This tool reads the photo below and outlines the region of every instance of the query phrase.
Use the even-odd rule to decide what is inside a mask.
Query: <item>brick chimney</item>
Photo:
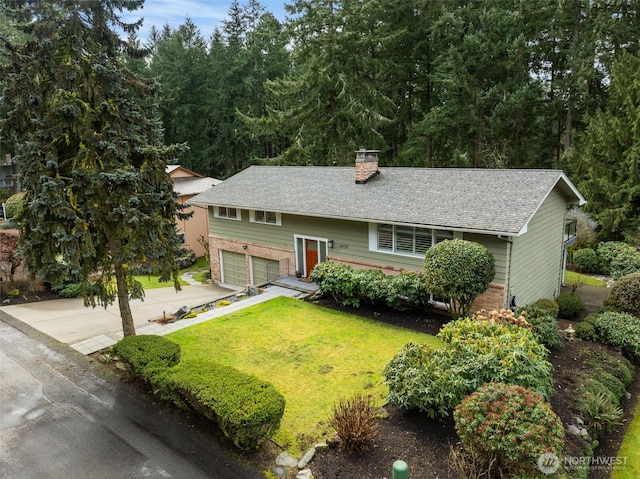
[[[356,152],[356,157],[355,164],[356,178],[355,180],[356,184],[363,184],[372,178],[379,174],[378,165],[378,156],[379,150],[371,150],[361,149]]]

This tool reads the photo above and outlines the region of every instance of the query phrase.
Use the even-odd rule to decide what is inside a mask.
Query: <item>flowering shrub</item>
[[[540,394],[518,386],[501,383],[485,383],[475,392],[463,400],[454,412],[455,427],[465,451],[486,467],[495,469],[501,477],[538,477],[542,474],[538,468],[538,458],[545,453],[552,453],[559,457],[563,451],[564,429],[563,424]]]
[[[531,305],[525,306],[522,312],[527,312],[526,318],[531,327],[532,332],[538,341],[549,348],[560,347],[564,345],[563,340],[558,330],[557,316],[559,309],[558,305],[554,300],[546,299],[540,299]]]
[[[634,264],[640,266],[637,261],[639,254],[635,248],[623,242],[614,241],[600,243],[597,248],[597,252],[600,264],[600,269],[603,274],[610,275],[617,278],[633,271]],[[637,272],[639,269],[635,269]]]
[[[608,297],[605,302],[606,305],[614,307],[617,311],[625,312],[640,318],[640,273],[633,273],[619,278],[612,286]]]
[[[493,310],[488,312],[482,308],[479,312],[472,316],[473,319],[505,324],[512,324],[531,329],[531,325],[527,320],[527,311],[521,311],[517,317],[513,311],[503,309],[499,310]]]
[[[640,319],[628,314],[612,312],[607,312],[598,316],[594,324],[595,329],[600,338],[603,343],[618,349],[636,361],[640,360]]]
[[[629,247],[618,254],[611,262],[611,275],[614,279],[618,279],[628,274],[640,272],[640,254],[634,247]]]
[[[385,274],[381,271],[376,269],[358,269],[346,264],[332,261],[328,261],[317,264],[309,278],[318,285],[319,294],[328,294],[341,304],[347,306],[359,307],[362,302],[385,304],[396,309],[424,308],[428,306],[430,297],[422,273],[403,272],[395,276]]]
[[[409,343],[390,361],[383,373],[390,391],[387,401],[396,406],[425,412],[431,417],[446,416],[465,397],[485,382],[493,381],[517,384],[549,397],[554,390],[551,375],[552,366],[546,359],[547,349],[534,338],[530,331],[519,326],[465,318],[445,324],[437,336],[446,344],[440,349],[430,349],[425,346]]]
[[[326,261],[315,266],[309,278],[309,279],[317,284],[319,294],[330,294],[335,300],[343,305],[348,305],[357,307],[360,305],[360,301],[354,276],[354,269],[350,266],[346,264],[332,261]]]

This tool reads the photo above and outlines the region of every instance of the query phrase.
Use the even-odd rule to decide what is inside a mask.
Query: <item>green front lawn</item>
[[[135,279],[141,283],[144,290],[147,290],[156,288],[160,288],[173,287],[173,281],[164,282],[160,282],[158,276],[135,276]],[[179,278],[180,286],[188,286],[188,283]]]
[[[606,283],[598,279],[591,276],[571,271],[565,271],[565,282],[573,284],[582,284],[591,286],[606,287]]]
[[[633,420],[624,438],[617,456],[619,460],[625,462],[622,464],[612,471],[611,475],[611,479],[635,479],[640,478],[640,403],[636,408]]]
[[[194,264],[184,269],[180,270],[180,274],[188,272],[198,272],[200,275],[194,275],[194,279],[206,283],[205,275],[209,272],[209,265],[204,257],[199,257]],[[174,283],[170,282],[160,282],[158,277],[141,275],[134,277],[141,283],[144,290],[157,288],[172,287]],[[188,282],[183,281],[180,277],[179,281],[182,286],[188,286]]]
[[[437,338],[317,306],[290,298],[277,298],[266,302],[171,334],[167,337],[180,344],[184,360],[212,360],[235,368],[271,382],[286,397],[286,408],[281,427],[273,440],[278,444],[295,452],[303,451],[312,442],[326,438],[327,430],[326,422],[334,403],[357,392],[371,394],[382,405],[388,391],[381,372],[390,359],[408,342],[413,341],[438,347],[441,343]]]

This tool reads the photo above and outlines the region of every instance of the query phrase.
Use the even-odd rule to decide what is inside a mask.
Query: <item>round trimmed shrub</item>
[[[482,465],[487,466],[491,463],[501,473],[501,477],[539,477],[538,460],[543,453],[552,453],[559,457],[563,450],[565,434],[563,424],[542,396],[537,393],[518,386],[501,383],[485,383],[475,392],[463,400],[454,412],[455,427],[463,448]]]
[[[598,340],[598,336],[595,330],[593,323],[585,321],[583,321],[576,324],[574,330],[575,328],[575,333],[577,337],[585,341],[591,341],[593,342]]]
[[[585,248],[577,250],[573,253],[573,263],[578,267],[581,272],[586,273],[594,273],[598,272],[600,268],[599,261],[597,254],[595,250],[591,248]]]
[[[457,239],[443,241],[429,248],[425,256],[424,265],[424,276],[427,290],[437,297],[449,299],[447,307],[451,316],[455,319],[468,315],[471,305],[477,296],[487,291],[495,275],[495,259],[489,250],[484,246],[475,242]]]
[[[612,286],[609,295],[605,301],[605,305],[613,307],[619,311],[628,313],[640,318],[640,272],[623,276],[616,281]]]
[[[555,299],[559,307],[558,317],[565,319],[572,319],[577,317],[579,312],[582,310],[583,304],[581,297],[573,293],[562,293]]]
[[[597,319],[599,315],[599,313],[590,313],[584,318],[583,322],[589,323],[593,325]]]
[[[13,195],[8,198],[5,203],[5,214],[7,219],[13,218],[19,213],[23,206],[24,202],[24,192],[20,192]]]

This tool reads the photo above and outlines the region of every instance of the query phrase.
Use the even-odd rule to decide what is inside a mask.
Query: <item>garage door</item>
[[[257,257],[251,257],[253,280],[252,284],[257,286],[265,284],[281,276],[279,272],[280,268],[278,261]]]
[[[227,251],[221,251],[222,277],[222,282],[234,285],[245,287],[247,283],[245,256],[244,254]]]

